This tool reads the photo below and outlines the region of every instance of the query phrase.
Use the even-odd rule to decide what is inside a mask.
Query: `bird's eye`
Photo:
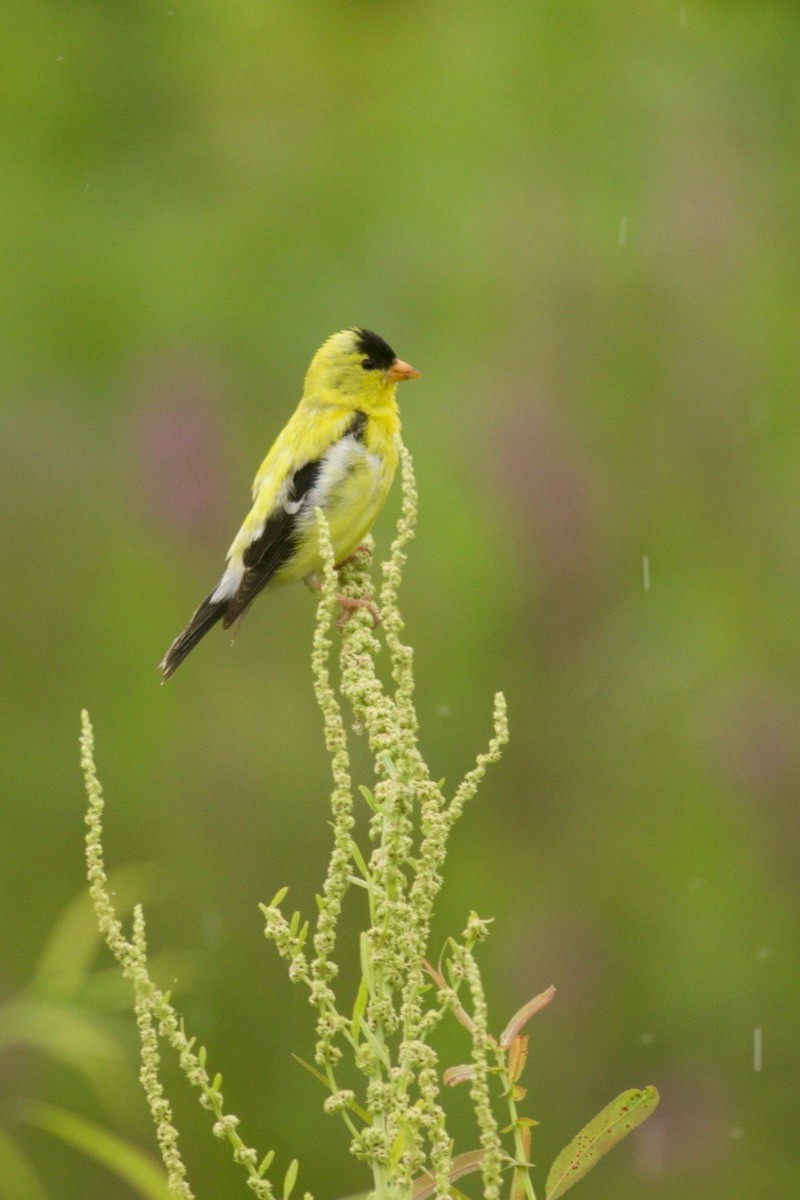
[[[363,369],[367,370],[376,369],[376,362],[371,358],[367,357],[362,360],[361,365]]]

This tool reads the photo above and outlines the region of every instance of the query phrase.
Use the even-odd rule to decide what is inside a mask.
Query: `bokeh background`
[[[795,3],[554,0],[373,2],[350,0],[16,0],[0,9],[0,247],[3,824],[0,978],[0,1193],[24,1199],[139,1195],[43,1126],[69,1111],[153,1153],[153,1136],[135,1080],[135,1036],[124,987],[93,942],[82,893],[83,799],[76,756],[79,708],[91,709],[109,806],[106,844],[122,900],[145,898],[157,973],[210,1051],[248,1142],[303,1160],[302,1185],[333,1199],[365,1184],[337,1123],[320,1115],[321,1093],[288,1054],[312,1055],[311,1012],[264,940],[257,905],[287,883],[299,907],[310,909],[326,863],[328,770],[307,666],[314,600],[300,588],[258,603],[235,641],[211,635],[164,690],[154,665],[217,575],[261,456],[294,404],[309,356],[329,332],[357,322],[376,329],[425,376],[401,390],[405,436],[415,458],[422,510],[402,600],[416,659],[423,746],[435,774],[455,783],[488,738],[493,690],[508,694],[513,742],[455,835],[437,931],[459,932],[471,907],[496,918],[483,959],[496,1026],[535,991],[555,982],[558,999],[532,1026],[528,1111],[539,1119],[532,1155],[544,1169],[581,1124],[624,1087],[657,1084],[660,1111],[579,1187],[587,1198],[796,1195],[796,1088],[800,1069],[797,804],[800,764],[798,295],[800,11]],[[244,1184],[171,1066],[167,1071],[198,1196],[244,1195]],[[375,532],[385,548],[398,510],[395,495]],[[463,1101],[455,1098],[461,1149],[473,1145]]]

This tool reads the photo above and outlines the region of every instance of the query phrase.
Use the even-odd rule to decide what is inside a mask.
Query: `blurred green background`
[[[261,457],[295,403],[308,358],[330,331],[359,322],[379,331],[425,378],[400,390],[406,440],[415,458],[422,509],[402,602],[416,658],[423,745],[434,773],[455,783],[489,735],[492,692],[507,692],[513,743],[455,834],[438,932],[459,932],[470,908],[497,917],[483,959],[496,1028],[532,993],[554,982],[558,999],[533,1025],[527,1078],[535,1160],[545,1168],[577,1128],[622,1088],[653,1083],[663,1092],[659,1113],[579,1187],[587,1198],[796,1195],[798,884],[800,510],[797,277],[800,8],[791,2],[399,1],[19,0],[0,9],[0,257],[3,780],[0,1125],[52,1197],[131,1197],[135,1192],[32,1123],[30,1099],[70,1109],[153,1152],[153,1136],[135,1080],[135,1031],[107,956],[68,998],[88,1046],[46,1016],[13,1022],[55,927],[82,886],[83,799],[77,763],[78,710],[91,709],[108,800],[107,855],[127,872],[124,893],[145,898],[159,977],[209,1050],[247,1141],[302,1160],[301,1185],[332,1198],[365,1184],[337,1122],[320,1115],[321,1093],[288,1054],[312,1055],[311,1011],[263,939],[258,905],[283,885],[308,910],[326,865],[328,769],[307,666],[314,600],[299,587],[258,603],[234,644],[214,633],[162,690],[155,663],[217,577]],[[168,1074],[198,1196],[244,1195],[238,1174],[170,1065]],[[78,914],[64,931],[57,962],[86,961],[87,918]],[[396,494],[375,531],[385,549],[397,511]],[[472,1145],[463,1099],[455,1098],[461,1150]],[[124,1058],[90,1045],[92,1028],[116,1040]],[[763,1030],[763,1069],[754,1070],[754,1030]]]

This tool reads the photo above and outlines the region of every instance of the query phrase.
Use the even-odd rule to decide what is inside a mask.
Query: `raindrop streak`
[[[679,7],[679,24],[681,28],[685,28],[686,24],[686,5],[682,3]]]
[[[650,579],[649,556],[643,556],[642,561],[643,587],[645,592],[650,592]]]
[[[760,1072],[762,1068],[762,1059],[763,1061],[762,1046],[763,1041],[762,1034],[763,1032],[761,1027],[756,1027],[753,1031],[753,1068],[755,1072]]]
[[[628,223],[628,216],[623,216],[620,220],[618,232],[618,245],[625,245],[627,239]]]

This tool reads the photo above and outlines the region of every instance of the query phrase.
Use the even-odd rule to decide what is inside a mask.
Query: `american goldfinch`
[[[370,529],[387,497],[397,466],[400,424],[396,398],[396,383],[419,376],[419,372],[396,356],[384,339],[364,328],[351,328],[332,335],[314,355],[308,370],[300,403],[259,468],[252,488],[253,504],[229,550],[226,569],[215,589],[204,599],[181,634],[172,643],[161,662],[162,682],[170,677],[197,642],[221,619],[223,628],[229,628],[262,589],[312,577],[323,567],[319,556],[315,508],[322,508],[329,524],[337,565],[349,557]]]

